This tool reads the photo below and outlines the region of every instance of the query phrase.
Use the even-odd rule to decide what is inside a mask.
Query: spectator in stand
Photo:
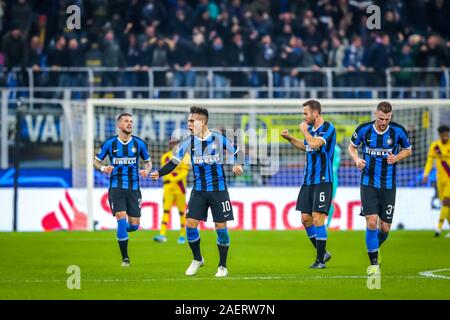
[[[2,41],[2,49],[5,61],[5,65],[8,70],[14,67],[24,67],[26,64],[27,55],[28,47],[26,41],[26,39],[18,25],[13,25],[10,31],[3,36]]]
[[[337,68],[338,70],[333,72],[333,84],[337,87],[341,87],[345,85],[345,77],[342,70],[344,68],[343,63],[345,51],[345,47],[342,43],[341,38],[336,34],[331,37],[331,46],[326,57],[326,63],[327,67]],[[334,94],[336,98],[343,98],[342,92],[339,91]]]
[[[430,26],[433,32],[440,34],[441,36],[450,37],[450,2],[443,0],[437,0],[433,1],[428,1],[428,15],[433,18],[430,21]]]
[[[322,86],[322,80],[323,76],[320,72],[320,68],[322,67],[324,62],[323,57],[319,51],[319,48],[315,45],[311,47],[303,46],[303,54],[302,58],[301,67],[308,68],[312,69],[312,72],[305,72],[299,75],[303,79],[306,87],[310,86],[315,87]]]
[[[42,86],[44,81],[40,69],[43,64],[43,50],[39,40],[39,36],[32,36],[30,42],[30,49],[28,50],[27,63],[27,67],[32,68],[33,72],[33,82],[34,86]]]
[[[47,22],[47,16],[43,15],[39,15],[38,19],[36,23],[32,24],[30,31],[31,36],[37,36],[41,47],[42,47],[42,50],[46,51],[49,45],[51,39],[50,30],[48,27]]]
[[[296,68],[300,67],[301,65],[304,52],[303,51],[301,41],[299,38],[294,35],[292,35],[287,44],[282,46],[280,50],[280,54],[278,64],[280,68],[281,82],[284,90],[280,93],[276,93],[275,97],[286,98],[299,98],[298,91],[300,84],[299,73]]]
[[[193,88],[195,84],[195,72],[191,70],[192,66],[192,47],[189,41],[183,39],[177,34],[175,34],[172,39],[172,43],[170,47],[171,51],[171,64],[174,70],[173,82],[172,83],[173,87],[175,87],[171,92],[171,97],[176,98],[187,97],[187,91],[182,92],[179,88],[184,87]]]
[[[421,46],[416,58],[416,62],[417,66],[424,68],[442,68],[450,65],[449,62],[449,57],[440,37],[436,34],[432,34],[427,38],[427,43]],[[423,85],[426,87],[435,87],[439,86],[441,81],[442,73],[434,71],[435,72],[426,72],[424,77],[424,81]],[[430,93],[427,97],[431,98]]]
[[[125,66],[133,69],[133,71],[129,71],[125,72],[124,83],[125,86],[134,87],[140,86],[139,80],[139,76],[138,72],[141,68],[143,56],[141,49],[138,44],[136,35],[133,33],[129,33],[126,39],[128,40],[124,43],[121,49],[124,53],[125,61]]]
[[[86,47],[87,39],[83,37],[80,42],[75,38],[73,38],[68,41],[67,57],[68,63],[68,67],[75,68],[86,67],[86,55],[87,45]],[[86,86],[87,78],[85,72],[75,72],[77,71],[68,73],[68,75],[70,78],[70,87],[82,87]],[[74,99],[80,99],[85,97],[78,91],[74,91],[72,97]]]
[[[102,67],[113,68],[121,68],[125,66],[125,61],[123,55],[117,42],[115,38],[114,32],[111,30],[107,30],[104,36],[103,41],[101,45],[102,57]],[[118,76],[117,72],[105,71],[102,74],[102,87],[115,87],[119,85],[119,81],[120,77]],[[110,95],[105,91],[105,96]]]
[[[16,0],[12,5],[10,11],[10,19],[6,21],[19,28],[26,39],[28,36],[33,18],[33,14],[32,9],[30,5],[27,0]]]
[[[141,14],[141,21],[140,19],[142,25],[151,25],[157,27],[164,24],[167,18],[167,11],[165,7],[162,3],[162,1],[156,0],[146,0],[142,7]]]
[[[50,87],[54,88],[61,87],[70,87],[70,76],[65,72],[61,72],[61,68],[64,68],[68,66],[66,42],[65,36],[59,35],[56,39],[55,45],[50,50],[47,59],[47,64],[51,69],[49,79],[49,83]],[[53,98],[58,98],[62,97],[62,92],[56,89],[54,95],[53,93]]]
[[[343,61],[343,65],[346,69],[347,73],[344,78],[345,84],[348,87],[359,87],[365,85],[365,76],[361,73],[365,72],[366,68],[364,64],[365,52],[364,48],[362,46],[362,42],[360,36],[353,36],[352,41],[350,46],[345,49],[344,57]],[[357,98],[361,97],[360,91],[353,93],[346,92],[344,95],[345,98]]]
[[[406,71],[400,71],[404,68],[414,68],[414,60],[413,56],[411,52],[411,47],[407,44],[403,44],[400,56],[396,60],[396,66],[394,69],[393,77],[395,82],[395,86],[400,87],[410,87],[413,83],[414,73]],[[413,97],[410,92],[407,91],[402,88],[398,89],[398,96],[396,97],[401,99],[406,98],[411,98]]]
[[[235,33],[232,38],[232,41],[228,48],[228,67],[247,67],[250,65],[249,56],[249,50],[248,46],[244,41],[243,37],[241,33]],[[238,72],[232,72],[230,76],[231,84],[232,87],[244,87],[248,86],[249,73],[245,72],[244,73]],[[231,95],[232,98],[241,98],[245,92],[232,92]]]
[[[350,74],[334,74],[333,85],[362,86],[372,85],[385,86],[384,69],[394,66],[435,67],[449,66],[448,57],[450,30],[450,0],[393,0],[379,1],[323,0],[319,1],[305,0],[292,1],[242,0],[215,1],[211,0],[171,0],[167,1],[151,0],[92,0],[75,2],[80,6],[82,15],[82,30],[75,32],[77,39],[81,39],[80,34],[86,33],[88,42],[82,45],[91,48],[92,58],[87,66],[98,66],[100,61],[99,46],[107,56],[119,56],[114,44],[105,46],[102,41],[107,29],[113,30],[113,38],[123,43],[129,42],[129,33],[135,33],[142,58],[143,71],[152,66],[153,59],[159,67],[168,64],[167,50],[172,40],[163,40],[166,35],[177,34],[187,51],[170,49],[170,62],[186,60],[186,52],[190,53],[192,66],[204,66],[212,50],[205,52],[204,47],[211,47],[216,37],[221,37],[228,65],[272,68],[275,85],[280,86],[284,76],[286,86],[288,76],[279,70],[281,64],[287,62],[280,58],[283,46],[288,46],[292,35],[302,38],[305,47],[301,66],[346,66]],[[0,39],[9,39],[7,47],[18,45],[18,50],[3,52],[6,66],[21,60],[23,52],[36,50],[34,35],[38,37],[44,55],[52,55],[59,34],[63,34],[70,40],[74,34],[66,28],[67,13],[65,9],[74,2],[70,0],[50,1],[48,5],[42,7],[42,1],[18,0],[0,1]],[[382,31],[389,37],[373,37],[379,33],[368,29],[366,9],[369,4],[380,5],[382,14]],[[443,72],[440,70],[412,78],[412,85],[429,87],[443,85]],[[251,76],[251,85],[260,88],[267,85],[266,72],[254,72]],[[192,70],[176,70],[173,79],[177,78],[178,82],[196,78]],[[245,85],[246,77],[237,77],[240,73],[228,73],[232,86]],[[409,85],[409,73],[395,72],[396,84]],[[23,42],[6,37],[14,25],[20,29]],[[126,83],[148,83],[146,72],[142,72],[138,80],[126,77]],[[166,85],[166,75],[161,72],[154,72],[155,83]],[[322,85],[319,79],[310,79],[301,74],[307,85]],[[355,36],[362,40],[362,46],[355,49],[349,44]],[[116,82],[121,77],[104,74],[104,83]],[[20,74],[10,74],[11,84],[15,82],[25,83]],[[120,45],[122,57],[136,54],[128,51],[128,45]],[[235,58],[239,58],[246,47],[253,48],[245,59],[231,61]],[[61,81],[65,83],[64,76],[59,77],[53,74],[51,80],[55,86]],[[233,39],[238,32],[244,45],[237,48]],[[199,75],[197,85],[204,86],[204,77]],[[365,72],[364,64],[374,71],[372,76]],[[346,93],[346,97],[363,97],[363,95]],[[270,46],[260,40],[268,41],[265,36],[270,36]],[[23,58],[21,65],[27,65],[29,59]],[[204,38],[202,44],[195,43],[200,37]],[[169,79],[169,87],[176,81]],[[342,57],[343,44],[346,48]]]
[[[227,68],[227,60],[226,53],[223,42],[222,38],[219,36],[215,36],[209,49],[210,50],[209,59],[209,66],[216,67]],[[227,77],[227,73],[222,71],[215,71],[213,77],[213,85],[215,89],[214,92],[214,98],[229,98],[229,81]]]
[[[390,38],[388,34],[384,33],[379,33],[376,37],[375,43],[371,46],[368,52],[365,64],[370,72],[368,75],[369,77],[369,84],[375,87],[386,87],[386,77],[385,73],[386,69],[394,66],[394,56],[393,49],[390,42]],[[381,96],[385,97],[384,93],[380,92]]]
[[[256,67],[270,68],[274,66],[277,58],[277,49],[276,45],[272,41],[271,35],[263,35],[260,41],[257,45],[254,55],[254,62]],[[256,72],[258,71],[252,73],[251,79],[251,83],[253,87],[257,87],[259,89],[267,85],[267,74],[264,72]],[[260,90],[257,97],[265,96]]]
[[[173,8],[170,17],[168,25],[170,35],[171,34],[177,34],[181,38],[186,39],[190,39],[191,33],[193,26],[193,21],[194,15],[193,11],[189,5],[187,4],[185,0],[177,0],[176,4]]]
[[[170,64],[171,46],[173,46],[173,42],[169,39],[159,36],[156,40],[156,42],[147,47],[145,51],[143,51],[143,63],[144,65],[143,70],[147,71],[149,67],[156,68],[168,68]],[[168,97],[169,93],[166,91],[161,91],[157,88],[163,88],[167,86],[167,81],[166,77],[167,69],[161,70],[154,70],[154,85],[157,89],[155,90],[154,97]]]
[[[192,38],[192,48],[193,52],[192,59],[192,67],[207,67],[208,65],[209,52],[208,51],[208,46],[205,40],[204,33],[199,30],[203,28],[195,29],[194,30]],[[195,87],[198,89],[197,93],[196,98],[208,98],[208,85],[207,72],[196,72],[195,83]],[[198,88],[206,88],[203,90]]]

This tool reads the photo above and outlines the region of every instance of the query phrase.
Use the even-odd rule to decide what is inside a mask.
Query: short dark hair
[[[450,127],[446,125],[443,125],[439,126],[437,130],[439,134],[446,132],[450,132]]]
[[[117,121],[119,121],[122,117],[127,116],[133,117],[132,116],[130,113],[123,113],[121,114],[117,117]]]
[[[190,113],[193,114],[197,114],[204,115],[206,118],[206,122],[208,122],[209,117],[208,110],[205,108],[196,106],[192,106],[190,109]]]
[[[392,112],[392,105],[387,101],[381,101],[377,106],[377,111],[382,111],[380,112],[387,113]]]
[[[312,99],[311,99],[303,103],[303,107],[308,107],[312,110],[314,110],[318,111],[319,114],[321,114],[321,105],[319,101]]]

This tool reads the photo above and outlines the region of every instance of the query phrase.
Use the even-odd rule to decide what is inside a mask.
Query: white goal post
[[[119,113],[130,112],[142,121],[135,124],[137,130],[132,133],[138,136],[145,131],[143,138],[149,146],[154,167],[158,166],[161,153],[166,151],[168,137],[166,133],[169,129],[179,129],[185,127],[190,106],[201,106],[209,108],[211,128],[240,129],[247,130],[251,128],[273,130],[279,134],[280,129],[285,126],[297,136],[295,129],[302,118],[302,104],[306,99],[154,99],[87,99],[85,105],[76,103],[64,108],[70,122],[72,151],[78,154],[72,158],[74,188],[86,188],[86,209],[88,216],[88,229],[93,230],[94,223],[93,202],[93,191],[96,184],[93,164],[95,153],[104,138],[115,133],[115,118]],[[408,166],[410,172],[416,173],[422,166],[430,142],[436,138],[436,128],[442,123],[450,124],[450,100],[415,99],[405,100],[390,99],[394,110],[393,120],[398,122],[411,131],[415,156],[401,165]],[[344,184],[351,185],[357,183],[352,170],[348,165],[345,150],[352,131],[362,121],[372,119],[376,106],[382,99],[319,99],[325,119],[337,124],[338,140],[342,147],[343,169],[341,176]],[[290,185],[298,185],[304,157],[283,142],[276,142],[275,135],[264,140],[264,145],[277,145],[272,154],[279,148],[281,157],[280,174],[274,178],[262,176],[248,178],[246,186],[254,186],[261,184],[268,187]],[[152,121],[150,125],[144,121]]]

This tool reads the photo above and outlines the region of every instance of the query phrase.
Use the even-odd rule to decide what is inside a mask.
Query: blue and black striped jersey
[[[304,185],[312,185],[324,183],[329,183],[333,182],[333,165],[332,167],[335,146],[336,142],[336,131],[333,125],[329,122],[325,121],[320,127],[315,130],[311,124],[308,128],[308,132],[314,137],[324,140],[326,142],[319,149],[312,149],[304,138],[304,142],[306,149],[306,163],[304,173]]]
[[[400,152],[400,147],[404,149],[408,149],[412,147],[405,128],[395,122],[391,122],[384,132],[378,132],[375,126],[375,121],[361,124],[352,135],[351,142],[356,148],[362,145],[362,150],[366,164],[361,176],[361,185],[384,189],[391,189],[395,188],[396,182],[396,164],[387,164],[387,158],[390,152],[396,155]]]
[[[225,136],[218,132],[211,131],[209,135],[203,139],[193,135],[186,137],[179,145],[173,154],[173,159],[177,162],[181,162],[186,153],[190,153],[194,176],[193,186],[195,191],[220,191],[227,190],[226,177],[223,167],[224,159],[226,159],[225,150],[230,154],[235,156],[240,149],[228,140]]]
[[[103,161],[106,156],[109,156],[110,164],[115,167],[110,176],[110,188],[117,188],[135,190],[139,190],[139,176],[138,172],[139,160],[140,156],[145,161],[150,161],[150,156],[146,145],[144,141],[136,136],[132,136],[126,143],[122,142],[117,135],[106,139],[96,156],[96,160]]]

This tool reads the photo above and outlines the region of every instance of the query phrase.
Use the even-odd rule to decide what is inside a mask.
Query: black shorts
[[[110,188],[108,192],[108,198],[110,206],[113,216],[118,212],[125,211],[127,214],[129,216],[138,218],[141,217],[141,202],[142,198],[140,190],[132,190],[116,188]]]
[[[327,215],[330,209],[331,204],[332,200],[333,191],[333,187],[332,183],[321,183],[323,184],[309,185],[303,185],[300,190],[298,197],[296,206],[296,210],[300,211],[304,214],[312,215],[313,212],[323,213]]]
[[[214,222],[222,222],[234,220],[232,207],[228,191],[199,191],[193,190],[190,195],[190,198],[188,204],[188,208],[186,218],[192,218],[198,220],[207,221],[208,208],[211,208],[212,213]]]
[[[374,187],[368,186],[361,186],[360,192],[361,194],[361,216],[377,214],[381,220],[387,223],[391,224],[392,222],[395,206],[396,188],[390,189],[379,189]]]

